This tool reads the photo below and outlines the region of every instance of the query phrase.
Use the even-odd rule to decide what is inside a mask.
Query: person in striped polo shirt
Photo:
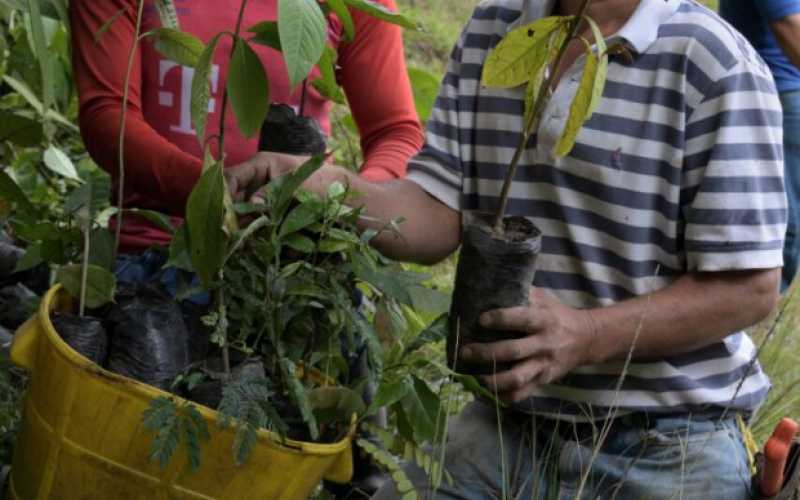
[[[603,98],[568,156],[556,160],[549,154],[563,126],[583,68],[582,41],[571,45],[540,128],[528,147],[511,191],[509,213],[528,217],[542,230],[543,239],[530,307],[488,312],[481,318],[485,327],[519,331],[521,339],[461,347],[461,358],[477,362],[513,362],[511,369],[482,380],[514,408],[500,411],[483,401],[472,403],[449,427],[445,466],[455,480],[436,489],[437,498],[545,497],[749,499],[748,459],[735,416],[749,418],[765,399],[770,383],[756,360],[756,348],[742,330],[767,316],[777,302],[787,210],[783,181],[781,106],[768,68],[744,39],[714,13],[691,0],[596,0],[588,8],[608,42],[624,42],[631,54],[611,56]],[[486,89],[479,83],[486,54],[510,29],[552,13],[575,14],[580,0],[486,0],[480,3],[453,51],[421,153],[410,162],[408,178],[380,185],[364,181],[336,166],[323,166],[304,186],[321,194],[332,181],[350,183],[373,222],[404,218],[399,233],[380,234],[373,243],[392,258],[433,264],[454,252],[460,243],[461,212],[496,209],[502,178],[522,129],[524,89]],[[295,168],[303,159],[267,154],[260,165],[245,165],[228,173],[230,189],[239,199],[250,189]],[[420,492],[430,488],[423,471],[410,464],[406,470]],[[389,484],[375,498],[395,498],[398,494]]]

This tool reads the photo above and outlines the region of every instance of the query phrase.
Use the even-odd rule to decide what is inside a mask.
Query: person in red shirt
[[[154,210],[181,218],[189,195],[200,175],[202,150],[190,119],[192,68],[184,67],[158,53],[149,40],[140,41],[130,82],[125,134],[125,206]],[[375,182],[404,176],[407,160],[420,149],[423,139],[406,70],[400,28],[353,9],[355,36],[350,43],[344,41],[342,24],[332,15],[329,19],[329,44],[338,51],[338,75],[360,133],[365,160],[360,175]],[[115,179],[118,167],[118,138],[125,76],[130,47],[135,34],[137,0],[71,0],[70,5],[74,71],[79,97],[79,124],[86,147],[93,159]],[[271,48],[253,45],[268,74],[271,102],[288,104],[298,110],[304,93],[303,113],[316,119],[325,133],[330,134],[329,112],[332,105],[309,84],[291,90],[281,54]],[[219,31],[232,30],[236,23],[240,0],[174,0],[181,28],[207,42]],[[232,42],[230,37],[222,37],[213,59],[207,137],[217,134]],[[121,247],[123,253],[139,253],[154,244],[168,244],[169,235],[136,216],[123,216]],[[255,157],[259,138],[246,139],[238,130],[232,111],[226,112],[225,166],[233,166]],[[259,22],[277,19],[277,0],[263,0],[247,3],[241,26],[245,29]],[[161,26],[153,0],[145,0],[142,32]],[[123,13],[97,41],[97,31],[123,9]],[[389,9],[397,9],[394,0],[378,0]],[[319,75],[316,67],[308,81]]]

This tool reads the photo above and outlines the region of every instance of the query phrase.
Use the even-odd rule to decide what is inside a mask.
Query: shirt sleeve
[[[692,271],[718,271],[774,268],[782,266],[782,249],[787,217],[787,204],[783,181],[782,115],[780,103],[772,78],[768,75],[749,68],[747,63],[740,62],[706,91],[703,100],[693,111],[687,124],[682,187],[682,209],[685,222],[685,246],[688,269]]]
[[[459,83],[464,39],[467,29],[465,28],[450,57],[431,116],[427,123],[426,141],[421,151],[409,162],[407,178],[419,185],[432,196],[455,210],[462,210],[463,172],[461,146],[459,95]]]
[[[87,150],[95,161],[115,179],[118,171],[118,143],[125,76],[131,43],[134,39],[137,1],[131,0],[72,0],[69,5],[72,31],[73,63],[79,98],[79,125]],[[127,186],[135,192],[163,202],[173,215],[182,215],[189,195],[202,170],[201,160],[184,152],[164,138],[144,120],[141,103],[141,57],[137,49],[130,80],[126,119],[124,157]],[[96,42],[95,33],[120,11],[125,11]]]
[[[794,0],[756,0],[754,3],[760,14],[769,22],[774,22],[790,15],[800,13],[800,1]]]
[[[400,27],[380,20],[359,11],[352,11],[356,34],[353,42],[342,45],[338,62],[341,68],[339,74],[355,121],[359,129],[364,160],[361,171],[363,177],[373,181],[385,181],[405,176],[408,159],[420,150],[423,140],[422,129],[418,119],[406,67],[401,31]],[[380,0],[379,3],[392,10],[396,10],[395,0]]]

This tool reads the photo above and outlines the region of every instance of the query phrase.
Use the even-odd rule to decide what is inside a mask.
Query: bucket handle
[[[10,355],[12,361],[17,365],[30,371],[35,368],[37,339],[39,338],[40,327],[37,314],[30,318],[22,325],[17,329],[11,346]]]

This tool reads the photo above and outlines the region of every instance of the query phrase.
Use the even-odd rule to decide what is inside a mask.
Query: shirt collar
[[[626,41],[635,52],[642,54],[656,41],[659,26],[673,15],[679,8],[681,0],[641,0],[633,14],[620,31],[608,39],[607,43],[621,39]],[[518,20],[510,25],[509,29],[532,22],[543,17],[550,16],[555,7],[556,0],[522,0],[522,13]]]

